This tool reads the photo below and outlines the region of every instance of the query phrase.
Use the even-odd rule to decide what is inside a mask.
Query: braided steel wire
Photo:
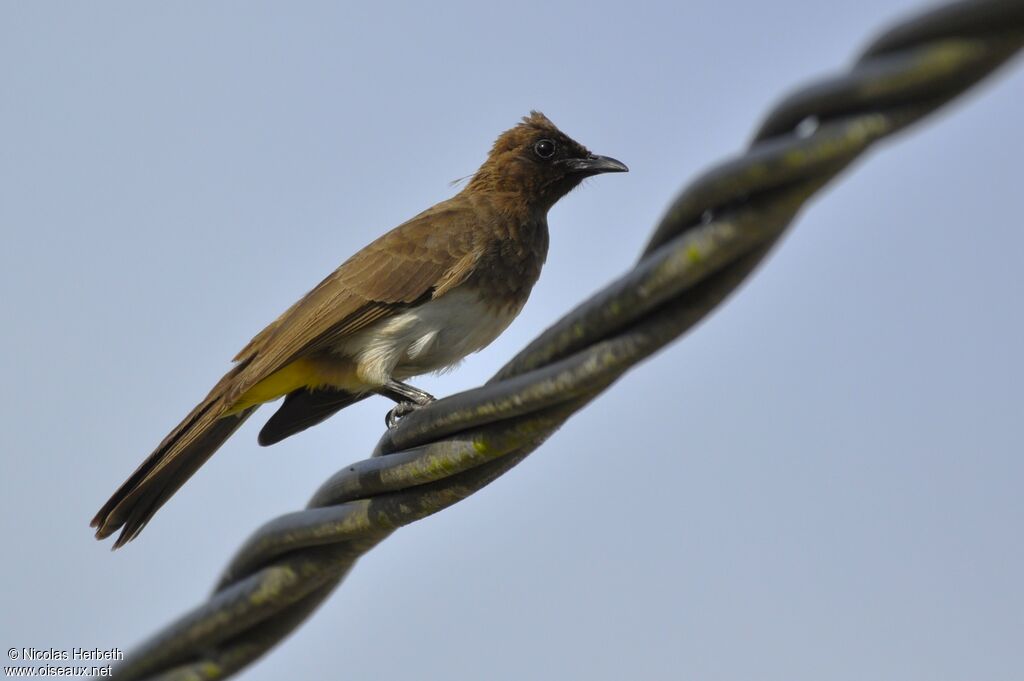
[[[708,170],[679,195],[655,231],[636,266],[554,324],[481,387],[441,399],[405,417],[381,439],[372,457],[344,468],[318,490],[306,509],[265,523],[237,552],[208,600],[145,642],[113,671],[116,679],[222,679],[247,666],[296,628],[340,583],[357,559],[398,528],[442,510],[481,489],[524,459],[563,423],[630,368],[685,332],[723,301],[752,271],[810,198],[875,143],[926,116],[991,73],[1024,46],[1024,0],[969,0],[934,9],[895,26],[875,40],[845,74],[819,81],[788,96],[769,113],[744,154]]]

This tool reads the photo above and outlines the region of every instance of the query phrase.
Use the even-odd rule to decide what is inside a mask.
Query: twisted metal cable
[[[845,74],[814,83],[790,95],[769,113],[744,154],[707,171],[680,194],[655,231],[636,266],[553,325],[481,387],[445,398],[408,415],[381,439],[372,457],[341,470],[317,491],[306,510],[284,515],[264,525],[245,542],[225,571],[209,599],[140,646],[113,672],[116,679],[220,679],[235,673],[258,658],[299,625],[328,596],[360,557],[398,528],[439,511],[476,492],[520,462],[576,412],[636,364],[679,336],[711,311],[749,275],[809,199],[877,141],[926,116],[992,72],[1024,46],[1024,0],[968,0],[935,9],[897,25],[876,39]]]

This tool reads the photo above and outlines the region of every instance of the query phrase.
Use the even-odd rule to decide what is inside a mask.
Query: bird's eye
[[[556,147],[554,142],[549,139],[541,139],[534,146],[534,150],[537,156],[543,159],[551,158],[554,155]]]

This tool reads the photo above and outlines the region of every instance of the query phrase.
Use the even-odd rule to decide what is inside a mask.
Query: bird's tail
[[[98,512],[91,522],[91,526],[96,528],[96,538],[102,539],[121,529],[121,533],[112,547],[118,548],[136,537],[153,515],[214,453],[235,431],[257,407],[252,407],[224,417],[223,391],[218,389],[229,380],[230,373],[160,444],[156,449],[117,490]]]

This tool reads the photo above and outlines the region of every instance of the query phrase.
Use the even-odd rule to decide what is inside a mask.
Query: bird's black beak
[[[591,154],[588,158],[566,159],[564,163],[568,171],[575,174],[586,175],[593,175],[611,172],[628,172],[628,167],[621,162],[613,158]]]

